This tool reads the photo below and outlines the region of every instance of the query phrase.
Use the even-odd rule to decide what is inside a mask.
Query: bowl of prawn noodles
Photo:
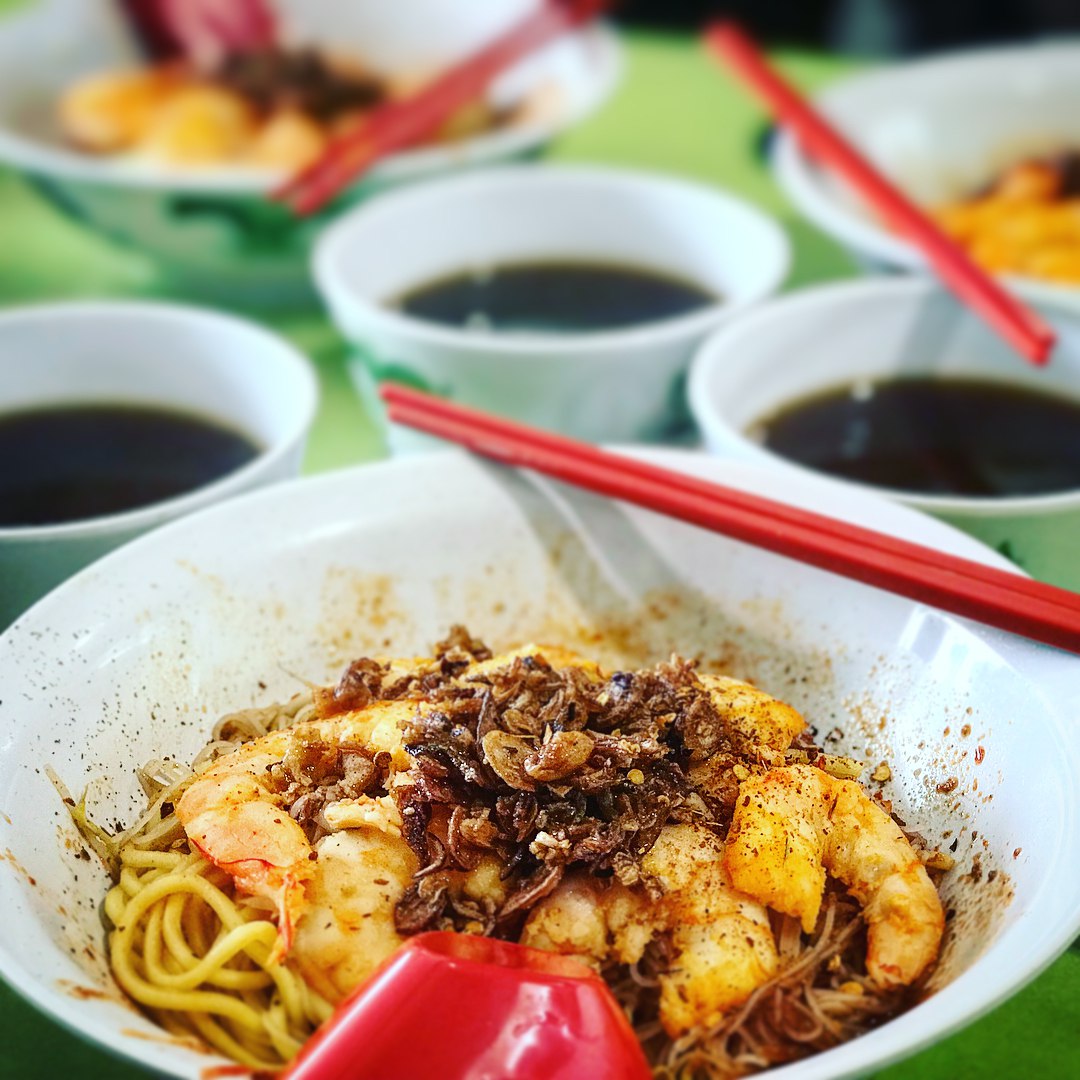
[[[169,283],[189,295],[266,306],[315,303],[307,262],[314,237],[342,209],[393,187],[484,163],[504,162],[533,156],[600,106],[619,82],[620,52],[615,32],[601,22],[582,28],[515,66],[494,83],[487,103],[501,121],[469,130],[461,117],[457,136],[390,156],[318,214],[302,219],[265,198],[290,172],[281,160],[222,160],[195,150],[195,161],[185,146],[213,145],[215,129],[189,124],[177,155],[162,158],[130,146],[114,153],[91,153],[67,140],[58,116],[60,100],[75,84],[94,76],[136,70],[142,57],[116,3],[111,0],[36,0],[0,14],[0,162],[22,173],[39,193],[72,221],[109,241],[145,254]],[[489,0],[472,4],[448,4],[440,0],[349,0],[268,0],[279,16],[281,44],[290,49],[311,47],[357,65],[387,87],[402,91],[471,53],[522,17],[539,0]]]
[[[1080,88],[1080,41],[1062,38],[949,52],[874,69],[836,82],[817,97],[815,103],[904,194],[930,211],[968,201],[987,189],[1005,170],[1021,161],[1054,157],[1080,146],[1080,118],[1072,105]],[[926,260],[916,247],[892,230],[848,186],[817,165],[790,132],[780,132],[771,160],[777,181],[796,208],[812,224],[845,247],[869,271],[922,270]],[[1038,273],[1040,259],[1032,259],[1024,270],[1005,271],[1017,263],[993,256],[1003,245],[981,244],[988,268],[1005,276],[1008,286],[1026,301],[1075,314],[1080,310],[1080,290],[1067,275]],[[1002,235],[1036,239],[1040,225],[1017,228],[1021,204],[1017,204]],[[1038,253],[1055,245],[1055,230],[1046,228]],[[1065,241],[1063,254],[1075,249],[1075,241]]]
[[[36,605],[0,639],[0,851],[0,972],[29,1001],[90,1041],[171,1075],[195,1078],[223,1059],[172,1024],[168,1031],[127,1000],[110,973],[101,909],[113,882],[75,826],[50,774],[85,803],[86,814],[108,830],[134,823],[148,803],[137,772],[151,761],[163,772],[195,759],[222,714],[283,701],[330,683],[358,656],[425,656],[459,622],[498,653],[534,640],[594,658],[607,673],[652,667],[676,652],[705,671],[751,681],[804,714],[813,740],[837,762],[858,759],[869,800],[897,817],[924,859],[933,859],[945,917],[940,956],[895,1016],[833,1046],[820,1028],[821,1051],[781,1066],[777,1075],[804,1078],[857,1076],[924,1047],[994,1007],[1050,963],[1080,931],[1077,750],[1080,660],[635,508],[450,452],[381,463],[283,485],[193,515],[122,548],[77,575]],[[651,459],[997,565],[1004,561],[970,538],[911,510],[824,481],[669,451],[648,451]],[[803,1036],[817,1019],[791,1004],[804,976],[794,973],[795,990],[774,986]],[[787,956],[806,960],[798,924],[780,921]],[[833,989],[827,1014],[842,1027],[848,1013],[835,1002],[843,987]],[[833,906],[858,904],[841,888]],[[825,957],[809,958],[830,978]],[[202,934],[181,920],[180,934]]]

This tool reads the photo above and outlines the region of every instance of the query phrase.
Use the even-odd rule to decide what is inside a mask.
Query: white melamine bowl
[[[730,316],[777,290],[787,272],[790,251],[784,233],[769,217],[726,192],[662,175],[595,167],[554,167],[541,170],[510,166],[450,179],[393,194],[352,211],[322,236],[313,262],[317,284],[343,334],[358,348],[363,379],[397,379],[470,404],[593,441],[636,441],[660,437],[684,421],[683,378],[695,345]],[[619,330],[584,333],[494,332],[440,325],[401,313],[393,304],[403,291],[461,270],[546,260],[616,263],[659,271],[693,282],[718,295],[717,301],[689,314]]]
[[[1080,93],[1080,41],[1058,41],[945,55],[885,68],[837,82],[814,99],[826,114],[890,178],[918,203],[931,206],[976,191],[1007,166],[1024,158],[1080,147],[1080,114],[1074,105]],[[773,157],[775,173],[792,202],[812,223],[845,245],[865,264],[879,268],[921,269],[926,265],[920,253],[892,231],[829,171],[818,168],[790,134],[781,133]],[[1080,289],[1027,277],[1007,276],[1008,283],[1025,299],[1080,313]]]
[[[1080,931],[1079,660],[647,512],[451,453],[390,461],[278,487],[194,515],[123,548],[66,583],[0,638],[0,851],[0,972],[28,1000],[92,1041],[167,1074],[197,1079],[219,1060],[183,1046],[121,1001],[104,963],[100,904],[108,883],[103,869],[78,858],[79,842],[44,769],[51,766],[76,793],[90,783],[90,809],[99,820],[131,819],[141,802],[135,767],[159,755],[193,756],[222,712],[289,696],[304,679],[332,679],[347,661],[368,651],[409,655],[426,650],[453,622],[463,621],[498,649],[530,639],[565,643],[610,664],[665,660],[673,648],[756,681],[802,710],[821,733],[839,729],[841,751],[893,767],[884,793],[907,824],[935,844],[956,844],[957,865],[942,886],[952,916],[930,999],[853,1042],[772,1074],[792,1080],[831,1080],[865,1074],[941,1038],[999,1003],[1042,970]],[[1004,562],[970,538],[913,511],[858,491],[793,474],[669,452],[650,452],[651,459],[998,565]],[[947,796],[937,786],[948,776],[958,781]]]
[[[0,628],[5,626],[36,599],[87,563],[136,535],[220,499],[297,474],[317,400],[316,380],[306,359],[284,340],[247,321],[187,307],[145,303],[80,303],[34,307],[0,314],[0,409],[4,412],[66,404],[141,404],[199,414],[250,436],[260,449],[250,462],[213,482],[179,496],[125,512],[57,525],[0,527]]]

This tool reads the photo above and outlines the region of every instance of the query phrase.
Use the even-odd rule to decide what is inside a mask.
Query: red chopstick
[[[410,97],[378,107],[353,131],[332,142],[322,157],[275,192],[273,197],[287,203],[297,214],[310,214],[322,207],[359,175],[387,155],[430,138],[453,113],[479,98],[496,76],[509,66],[570,30],[594,18],[609,5],[610,0],[544,0],[540,7],[497,39],[447,71]]]
[[[770,107],[779,123],[790,127],[808,153],[840,174],[897,230],[915,244],[944,283],[1027,359],[1036,364],[1045,364],[1055,343],[1055,332],[1034,312],[1019,301],[968,257],[937,225],[889,181],[809,103],[771,67],[752,41],[735,25],[724,21],[706,30],[706,42],[714,54],[728,64]]]
[[[646,482],[674,486],[691,496],[701,496],[729,508],[737,515],[750,511],[774,519],[776,523],[834,538],[839,544],[869,547],[904,558],[919,558],[937,570],[947,569],[959,576],[969,574],[975,565],[971,561],[929,548],[916,548],[909,543],[865,528],[687,475],[670,471],[633,458],[620,458],[622,471]],[[612,455],[592,446],[555,433],[529,427],[392,383],[385,388],[384,396],[388,402],[439,416],[451,423],[468,423],[477,430],[498,438],[509,438],[542,452],[555,451],[605,467],[612,463]],[[990,587],[1012,591],[1016,574],[979,566],[980,583],[986,585],[988,576],[996,576],[998,581]]]
[[[1058,648],[1080,653],[1080,595],[831,518],[624,457],[576,441],[482,413],[392,383],[381,390],[392,420],[459,444],[493,460],[541,472],[571,484],[671,516],[794,559]]]
[[[674,474],[669,470],[632,458],[619,457],[622,471],[648,482],[674,485],[689,494],[709,498],[738,512],[750,510],[798,528],[809,528],[842,541],[872,546],[905,557],[911,556],[912,545],[884,534],[777,502],[683,474]],[[384,399],[394,404],[421,409],[450,421],[467,422],[477,429],[497,437],[510,438],[543,451],[556,451],[604,466],[612,463],[612,455],[592,445],[552,432],[530,427],[397,384],[387,384],[383,392]],[[939,568],[949,564],[957,574],[970,571],[971,561],[929,549],[922,549],[928,562]],[[1004,571],[996,571],[1011,589],[1017,575]]]

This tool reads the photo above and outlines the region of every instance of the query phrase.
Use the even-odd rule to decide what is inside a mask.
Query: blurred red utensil
[[[224,53],[253,50],[270,46],[276,38],[276,18],[265,0],[120,0],[147,51],[156,58],[186,56],[197,61],[218,58]]]
[[[321,158],[274,193],[274,197],[290,205],[297,214],[310,214],[321,208],[358,176],[384,157],[430,138],[456,111],[478,99],[499,74],[516,62],[574,28],[596,17],[611,4],[611,0],[544,0],[538,8],[486,46],[443,73],[412,96],[380,106],[353,131],[333,141]]]
[[[627,1019],[601,978],[593,970],[569,958],[488,938],[433,931],[410,939],[373,977],[340,1006],[335,1015],[309,1041],[281,1080],[562,1080],[650,1080],[652,1074]]]
[[[778,122],[792,130],[808,154],[843,177],[895,229],[921,250],[929,265],[948,288],[981,317],[1028,360],[1036,364],[1045,364],[1056,341],[1054,331],[1033,311],[1024,305],[974,262],[930,218],[891,183],[807,101],[775,71],[747,35],[733,23],[721,22],[705,31],[708,48],[767,103]]]

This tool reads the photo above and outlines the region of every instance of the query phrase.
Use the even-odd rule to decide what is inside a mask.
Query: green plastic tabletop
[[[626,79],[614,97],[598,114],[552,147],[547,160],[614,164],[667,171],[722,186],[753,201],[780,218],[793,243],[795,259],[787,288],[850,275],[855,271],[843,253],[798,218],[771,181],[760,151],[766,128],[763,113],[711,65],[697,45],[684,36],[628,35]],[[1074,948],[1016,996],[970,1027],[914,1057],[877,1074],[878,1080],[971,1080],[1025,1075],[1046,1078],[1080,1077],[1080,952]],[[15,176],[0,170],[0,304],[11,305],[75,297],[166,296],[153,265],[134,253],[114,249],[57,214]],[[311,357],[320,375],[322,399],[305,462],[305,471],[315,472],[374,459],[383,453],[377,426],[364,411],[344,370],[345,346],[321,311],[252,313],[291,339]],[[58,1027],[0,983],[0,1078],[46,1077],[85,1080],[134,1080],[151,1075],[139,1067],[114,1058]],[[850,70],[850,62],[820,56],[783,54],[782,65],[803,87],[815,87]],[[1,11],[28,0],[0,0]]]

